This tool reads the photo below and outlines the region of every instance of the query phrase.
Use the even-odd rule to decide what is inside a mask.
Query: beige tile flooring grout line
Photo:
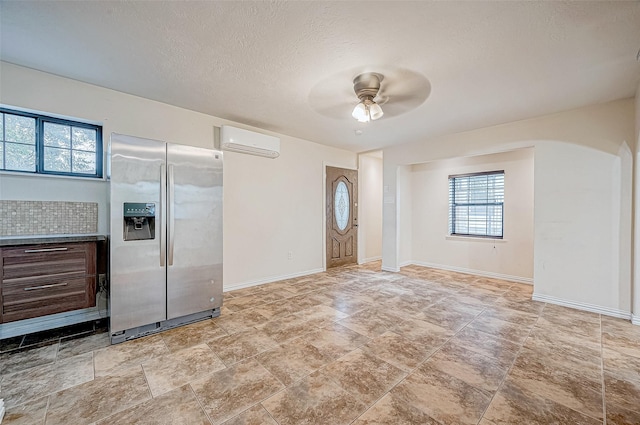
[[[196,401],[205,415],[210,424],[214,423],[205,409],[190,383],[185,384],[188,385]]]
[[[496,389],[480,418],[477,423],[480,423],[484,417],[492,403],[495,397],[499,392],[504,383],[507,379],[516,362],[522,351],[526,342],[529,338],[534,329],[541,317],[547,305],[546,302],[543,307],[538,314],[536,321],[531,327],[526,337],[520,345],[517,353],[502,380]]]

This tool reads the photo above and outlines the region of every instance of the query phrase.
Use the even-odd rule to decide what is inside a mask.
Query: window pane
[[[44,124],[44,145],[47,146],[65,148],[69,149],[71,146],[71,130],[70,126],[46,122]]]
[[[4,114],[2,113],[0,113],[0,141],[4,140]]]
[[[45,147],[44,152],[44,169],[47,171],[71,172],[71,150],[67,149],[53,148],[49,147]]]
[[[81,150],[95,152],[96,150],[96,130],[77,127],[72,127],[73,137],[73,150]]]
[[[19,116],[17,115],[5,114],[5,140],[7,141],[16,142],[35,145],[35,133],[36,135],[35,126],[36,121],[34,118]],[[35,167],[35,160],[34,165]]]
[[[95,154],[90,152],[76,151],[74,150],[72,154],[73,158],[73,172],[75,173],[96,174]]]
[[[0,169],[4,169],[4,144],[1,140],[0,143]]]
[[[449,218],[449,234],[464,234],[476,236],[488,236],[503,237],[504,172],[499,172],[485,174],[450,176],[449,181],[449,203],[450,207]]]
[[[11,143],[6,142],[5,145],[5,169],[9,170],[24,171],[35,171],[36,166],[35,155],[35,145],[31,145]]]
[[[347,227],[349,216],[349,211],[350,203],[348,189],[345,183],[341,181],[338,184],[334,196],[334,213],[336,221],[338,228],[342,231]]]

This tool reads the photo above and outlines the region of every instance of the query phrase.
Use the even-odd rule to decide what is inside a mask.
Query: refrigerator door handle
[[[166,198],[166,173],[165,166],[163,163],[160,167],[160,197],[159,204],[160,204],[158,209],[160,217],[159,216],[160,226],[159,236],[160,248],[160,266],[163,267],[165,266],[166,253],[166,226],[164,208],[163,208]]]
[[[174,197],[175,192],[174,189],[174,167],[171,163],[168,167],[168,180],[169,178],[168,187],[168,222],[169,220],[168,229],[168,239],[169,237],[168,246],[168,265],[173,266],[174,252],[174,204],[175,206]]]

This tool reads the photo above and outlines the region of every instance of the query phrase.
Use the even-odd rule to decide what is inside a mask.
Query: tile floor
[[[221,317],[110,347],[107,333],[96,330],[73,336],[62,332],[38,344],[35,337],[0,341],[0,394],[9,408],[3,424],[223,424],[227,425],[352,424],[640,424],[640,328],[622,320],[531,301],[531,286],[413,266],[396,273],[381,272],[379,262],[363,266],[356,266],[227,293]]]

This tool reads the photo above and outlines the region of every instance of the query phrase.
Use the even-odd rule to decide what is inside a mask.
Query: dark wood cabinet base
[[[96,302],[96,242],[91,242],[37,245],[24,245],[17,247],[0,247],[0,323],[4,323],[95,306]]]

